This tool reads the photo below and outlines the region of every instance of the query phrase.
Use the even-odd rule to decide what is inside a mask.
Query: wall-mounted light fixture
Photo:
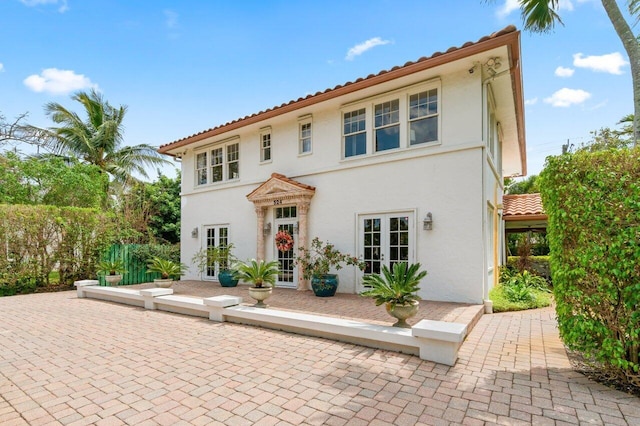
[[[433,220],[432,213],[430,212],[428,212],[423,220],[423,230],[432,230],[433,228]]]
[[[197,227],[193,229],[191,233],[191,237],[193,238],[197,238],[198,236],[198,229]]]
[[[265,224],[263,228],[263,234],[266,235],[270,234],[271,230],[271,223],[269,222]]]
[[[293,225],[293,234],[298,234],[299,230],[299,222],[296,221]]]

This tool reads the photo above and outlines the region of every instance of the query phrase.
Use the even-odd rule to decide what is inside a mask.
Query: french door
[[[359,252],[366,265],[364,274],[380,274],[383,266],[387,266],[390,270],[395,263],[404,262],[411,263],[415,262],[415,248],[414,235],[415,221],[413,212],[392,213],[365,215],[359,216]],[[360,291],[365,291],[365,287],[360,284]]]
[[[206,237],[203,242],[203,249],[207,250],[211,248],[222,246],[223,247],[229,244],[228,227],[225,225],[221,226],[205,226],[204,228]],[[203,279],[217,279],[217,275],[219,271],[220,265],[214,264],[209,266],[205,267],[203,274]],[[210,265],[210,261],[206,262]]]

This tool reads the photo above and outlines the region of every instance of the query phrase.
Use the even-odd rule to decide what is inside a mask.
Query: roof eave
[[[524,136],[524,104],[522,96],[522,74],[520,64],[520,32],[513,27],[507,27],[503,32],[509,28],[509,32],[485,39],[469,45],[465,44],[461,47],[441,54],[436,53],[430,58],[361,79],[332,89],[328,89],[321,93],[279,106],[194,135],[162,146],[157,150],[161,153],[167,154],[171,151],[206,139],[313,105],[373,86],[468,57],[480,53],[502,46],[508,46],[512,62],[511,67],[517,118],[519,144],[523,174],[526,175],[526,146]]]

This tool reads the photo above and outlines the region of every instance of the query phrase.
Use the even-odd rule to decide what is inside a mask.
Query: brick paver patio
[[[486,315],[481,318],[462,347],[457,366],[449,367],[420,360],[416,357],[320,339],[144,309],[76,297],[75,291],[0,298],[0,425],[34,424],[163,425],[189,424],[270,425],[494,424],[640,424],[640,399],[599,385],[572,371],[558,336],[552,309],[544,309],[519,313]]]

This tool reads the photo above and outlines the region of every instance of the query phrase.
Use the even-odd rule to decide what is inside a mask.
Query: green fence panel
[[[119,285],[130,285],[151,282],[156,278],[159,278],[159,274],[155,273],[146,273],[147,267],[146,262],[141,262],[132,255],[133,250],[140,245],[133,244],[117,244],[111,246],[109,250],[105,255],[105,260],[111,260],[122,259],[127,270],[127,273],[123,274],[123,278]],[[104,286],[106,283],[103,276],[99,275],[98,279],[100,284]]]

